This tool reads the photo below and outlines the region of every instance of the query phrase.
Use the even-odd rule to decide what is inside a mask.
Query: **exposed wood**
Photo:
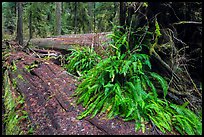
[[[57,54],[60,53],[54,50],[44,50],[38,49],[34,49],[35,52],[46,54],[51,53],[55,53]]]
[[[191,24],[202,25],[202,22],[190,21],[179,21],[181,22],[173,23],[173,25],[189,24]]]
[[[108,38],[105,36],[108,34],[110,34],[110,32],[105,32],[103,33],[96,33],[82,34],[64,35],[59,36],[50,38],[43,38],[31,39],[30,42],[33,46],[34,47],[49,49],[57,49],[66,50],[72,48],[73,48],[74,45],[89,46],[98,46],[103,44],[103,43],[108,41]]]
[[[144,134],[141,131],[135,132],[135,122],[125,122],[119,118],[110,119],[106,119],[105,115],[97,116],[92,119],[90,117],[80,120],[76,119],[76,116],[85,109],[81,105],[77,105],[74,98],[72,96],[76,87],[79,82],[74,78],[67,73],[61,67],[54,64],[50,61],[46,61],[42,59],[35,58],[22,52],[18,52],[12,54],[8,60],[8,62],[12,64],[12,62],[18,60],[16,63],[17,70],[9,72],[11,79],[16,79],[16,84],[18,91],[24,95],[25,99],[25,110],[27,111],[32,123],[34,126],[34,135],[51,135],[56,134],[67,135],[76,134],[83,135],[87,134],[100,135],[107,135],[111,134],[118,135],[125,135],[123,134],[133,135]],[[28,72],[25,68],[26,65],[32,65],[34,61],[37,65]],[[146,129],[145,134],[157,134],[159,134]],[[19,79],[19,75],[23,76]]]

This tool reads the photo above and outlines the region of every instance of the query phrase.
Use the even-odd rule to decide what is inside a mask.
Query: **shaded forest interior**
[[[2,88],[2,126],[3,134],[90,134],[155,134],[202,134],[202,27],[202,2],[2,2]],[[157,107],[162,110],[157,111]]]

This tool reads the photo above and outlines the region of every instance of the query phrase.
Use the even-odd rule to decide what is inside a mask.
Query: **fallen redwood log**
[[[152,124],[147,124],[145,134],[140,130],[135,133],[135,125],[134,121],[130,122],[125,122],[121,119],[117,117],[112,119],[107,119],[105,115],[98,115],[92,119],[89,116],[81,120],[76,119],[76,116],[84,110],[82,106],[76,104],[76,98],[72,97],[73,94],[79,81],[68,74],[61,67],[56,65],[50,61],[46,61],[42,59],[31,56],[23,52],[19,52],[15,53],[12,53],[8,60],[7,60],[10,65],[14,61],[16,65],[16,71],[9,71],[10,78],[16,80],[16,86],[18,90],[25,98],[25,109],[28,113],[29,117],[34,128],[33,135],[90,135],[125,135],[123,134],[132,135],[139,135],[143,134],[150,135],[164,134],[159,131],[153,130]],[[26,66],[33,66],[33,63],[35,63],[34,67],[30,68],[30,72],[26,68]]]
[[[49,49],[67,50],[68,49],[73,48],[74,45],[87,46],[101,46],[103,43],[108,41],[108,39],[106,35],[112,33],[110,32],[104,32],[102,33],[96,33],[82,34],[78,34],[62,35],[54,37],[48,38],[41,38],[31,39],[30,42],[33,46],[34,47]]]

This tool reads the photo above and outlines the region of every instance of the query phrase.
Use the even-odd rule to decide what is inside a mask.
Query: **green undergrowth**
[[[101,59],[101,57],[92,49],[94,48],[84,47],[78,47],[74,49],[70,49],[70,51],[73,53],[66,55],[66,61],[70,61],[66,64],[64,64],[64,68],[69,72],[75,75],[81,76],[87,73],[87,71],[94,67]]]
[[[125,121],[135,120],[135,131],[141,130],[145,132],[146,123],[150,123],[155,126],[164,133],[174,133],[175,130],[181,134],[196,135],[202,135],[202,126],[201,119],[190,110],[185,107],[189,104],[185,102],[182,106],[171,103],[166,97],[168,90],[168,84],[164,77],[156,73],[151,71],[151,67],[150,56],[142,52],[142,47],[149,47],[149,50],[153,50],[154,46],[148,45],[149,39],[140,33],[146,31],[147,33],[148,27],[138,28],[138,34],[141,34],[140,40],[143,39],[143,41],[139,42],[131,49],[128,42],[129,31],[123,34],[114,26],[114,32],[108,36],[113,40],[109,42],[109,56],[97,63],[97,61],[87,69],[86,74],[81,77],[82,81],[76,90],[74,96],[77,97],[77,104],[81,103],[85,107],[85,111],[79,114],[77,118],[81,119],[91,114],[91,118],[104,113],[111,119],[117,116],[121,117]],[[73,52],[76,53],[70,57],[69,69],[73,71],[79,70],[82,71],[85,66],[89,66],[91,59],[95,61],[95,54],[93,58],[88,58],[87,53],[85,57],[85,51],[82,50]],[[158,37],[161,36],[157,21],[155,24],[156,28],[155,32],[149,32],[150,35],[156,35],[156,40],[152,43],[155,47]],[[125,46],[126,52],[122,54],[121,50],[121,46]],[[162,89],[162,95],[158,95],[158,88]]]
[[[21,130],[20,126],[21,122],[25,122],[29,123],[28,114],[24,109],[24,97],[21,95],[13,92],[15,91],[14,87],[16,87],[15,83],[11,84],[13,83],[11,82],[8,74],[8,70],[5,70],[4,77],[4,93],[3,97],[4,101],[5,112],[3,121],[5,125],[5,134],[8,135],[15,135],[28,134],[32,134],[33,131],[29,129],[31,129],[28,125],[28,131],[25,131]],[[20,78],[20,75],[17,76]]]

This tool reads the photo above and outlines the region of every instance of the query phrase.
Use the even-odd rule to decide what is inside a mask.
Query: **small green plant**
[[[88,70],[89,70],[98,63],[101,59],[101,57],[92,49],[94,48],[84,47],[80,47],[82,48],[70,49],[73,52],[69,55],[67,55],[66,60],[68,63],[64,65],[64,69],[65,67],[67,71],[76,75],[82,76],[82,75],[86,74]]]
[[[30,127],[28,131],[28,135],[32,135],[34,131],[34,128],[32,127]]]
[[[29,72],[33,69],[38,67],[40,62],[36,60],[34,61],[29,65],[25,65],[24,68]]]
[[[171,132],[175,129],[182,134],[202,134],[202,125],[200,121],[196,115],[189,110],[185,108],[185,104],[181,107],[176,105],[169,102],[166,98],[168,87],[166,80],[161,76],[155,72],[151,72],[151,65],[148,54],[141,53],[141,51],[138,44],[131,50],[128,44],[129,44],[127,40],[128,36],[128,33],[122,34],[116,30],[109,36],[112,38],[112,42],[110,44],[111,50],[113,53],[107,58],[98,63],[98,64],[87,72],[87,75],[83,76],[84,79],[75,92],[74,96],[78,97],[77,98],[77,103],[82,103],[86,110],[80,114],[79,113],[78,119],[81,119],[91,114],[92,114],[91,119],[98,114],[106,113],[109,118],[113,118],[116,116],[120,116],[126,121],[135,120],[135,129],[136,131],[140,129],[145,133],[145,123],[151,122],[153,124],[163,132],[166,133],[166,131]],[[163,92],[163,98],[159,97],[157,90],[158,90],[154,85],[160,85]],[[125,45],[127,51],[123,55],[120,49],[122,45]]]
[[[22,80],[24,80],[23,76],[19,74],[18,75],[17,77]]]
[[[13,61],[13,64],[11,68],[14,72],[15,70],[16,72],[17,68],[15,61]]]
[[[11,90],[12,86],[12,85],[8,76],[8,70],[5,71],[4,80],[4,90],[5,92],[3,97],[4,99],[5,112],[4,117],[4,121],[3,121],[6,125],[6,135],[17,135],[21,133],[21,128],[20,130],[19,124],[21,120],[29,118],[28,117],[28,113],[26,111],[22,110],[23,108],[19,106],[23,106],[24,102],[24,100],[23,96],[19,95],[14,97],[12,93],[13,90]]]
[[[143,5],[143,7],[147,8],[148,6],[148,2],[144,2]]]
[[[155,39],[153,44],[152,45],[151,47],[150,45],[150,55],[152,55],[152,52],[155,52],[155,47],[157,47],[159,37],[162,35],[160,31],[160,27],[158,21],[157,23],[157,19],[155,19],[155,33],[154,31],[155,35]]]

